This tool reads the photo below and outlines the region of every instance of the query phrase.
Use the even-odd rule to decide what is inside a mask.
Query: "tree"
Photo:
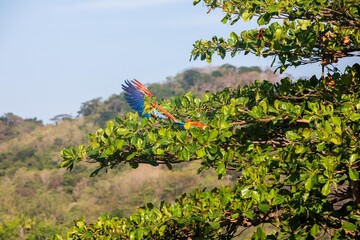
[[[91,160],[99,165],[91,175],[95,176],[102,170],[115,167],[120,164],[129,164],[135,168],[140,164],[165,165],[171,169],[173,164],[191,161],[201,161],[199,172],[214,167],[220,179],[230,171],[242,173],[234,186],[210,190],[195,190],[176,199],[174,204],[162,203],[158,208],[149,203],[128,218],[111,218],[106,215],[93,224],[86,224],[84,220],[78,220],[68,234],[72,238],[98,239],[107,237],[139,239],[222,239],[243,238],[246,232],[255,239],[310,239],[322,237],[337,239],[353,239],[359,237],[360,211],[360,187],[359,183],[360,153],[360,87],[360,65],[356,64],[340,74],[336,69],[319,79],[314,76],[309,79],[294,81],[286,77],[278,83],[256,81],[248,86],[235,89],[225,89],[218,93],[206,93],[201,100],[190,93],[163,102],[164,106],[180,119],[190,118],[208,124],[205,130],[195,127],[185,132],[170,123],[152,119],[141,119],[137,114],[129,113],[123,118],[108,122],[106,127],[89,135],[89,144],[62,150],[62,167],[72,169],[77,162]],[[216,37],[209,41],[205,40],[196,41],[192,55],[209,61],[215,52],[223,56],[229,51],[234,55],[239,51],[251,52],[263,56],[276,56],[280,61],[280,69],[285,70],[287,66],[303,64],[319,61],[324,65],[334,62],[335,58],[355,56],[359,48],[359,5],[354,1],[299,1],[255,1],[217,1],[203,0],[210,9],[221,8],[226,14],[222,21],[234,24],[238,19],[248,20],[257,15],[259,25],[270,24],[265,28],[230,34],[230,40]]]
[[[79,111],[78,112],[79,115],[84,116],[88,116],[95,113],[98,109],[101,103],[101,98],[99,97],[86,102],[82,103],[82,105]]]
[[[198,71],[194,69],[189,69],[183,73],[183,81],[184,85],[182,86],[184,89],[188,89],[196,83],[201,77],[201,73]]]
[[[248,0],[244,1],[230,0],[195,0],[194,5],[203,1],[210,11],[218,8],[222,9],[225,15],[221,22],[234,24],[241,19],[246,22],[256,17],[258,25],[264,27],[239,33],[231,32],[229,39],[215,36],[210,40],[200,40],[195,42],[192,54],[194,59],[199,57],[210,62],[213,54],[217,52],[223,59],[228,51],[233,56],[242,51],[246,54],[250,53],[264,57],[275,56],[273,64],[277,58],[280,62],[280,72],[284,71],[287,67],[319,62],[324,66],[337,62],[339,58],[359,56],[360,47],[360,23],[359,4],[357,0],[337,1],[317,0],[313,1],[301,0],[270,0],[262,1]]]
[[[69,114],[59,114],[55,116],[51,119],[49,119],[57,124],[62,121],[66,120],[70,120],[74,118]]]

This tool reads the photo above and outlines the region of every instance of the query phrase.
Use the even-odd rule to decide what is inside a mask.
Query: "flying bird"
[[[189,121],[185,123],[180,121],[159,105],[156,102],[155,97],[151,91],[144,85],[139,81],[134,79],[130,81],[125,79],[125,84],[122,84],[122,88],[125,92],[125,98],[131,107],[133,109],[137,111],[139,115],[143,117],[150,118],[150,117],[163,119],[167,120],[171,120],[175,123],[180,126],[181,129],[188,129],[192,126],[196,126],[205,129],[206,125],[200,122],[193,122]]]

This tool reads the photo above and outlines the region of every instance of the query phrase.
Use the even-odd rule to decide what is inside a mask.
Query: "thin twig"
[[[255,122],[258,122],[266,123],[270,122],[274,120],[278,120],[282,121],[287,120],[292,120],[291,118],[287,117],[278,118],[276,117],[270,117],[268,118],[255,120]],[[232,125],[242,125],[249,124],[249,122],[243,121],[237,121],[239,122],[235,122],[229,123]],[[310,123],[310,120],[304,119],[296,119],[295,121],[299,123]],[[253,123],[255,123],[254,122],[250,122]]]
[[[314,94],[305,94],[301,96],[279,96],[279,98],[286,99],[303,99],[309,97],[317,97],[321,95],[318,93]]]

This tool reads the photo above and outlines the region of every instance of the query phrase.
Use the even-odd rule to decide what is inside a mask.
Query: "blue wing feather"
[[[125,81],[125,85],[122,84],[122,88],[125,92],[124,94],[127,101],[132,109],[136,110],[140,116],[149,117],[151,116],[148,116],[144,115],[144,93],[143,93],[136,88],[130,81],[126,80]]]
[[[145,108],[144,102],[144,98],[145,94],[134,86],[134,85],[131,81],[127,80],[125,80],[125,85],[122,84],[122,88],[125,92],[124,94],[127,101],[131,107],[133,109],[137,111],[140,116],[148,118],[152,115],[153,116],[157,118],[166,119],[168,118],[157,110],[153,108],[149,115],[149,113],[148,112],[144,112]]]

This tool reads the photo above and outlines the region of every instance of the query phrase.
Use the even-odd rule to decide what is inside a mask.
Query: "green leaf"
[[[279,108],[282,102],[277,99],[274,101],[274,106],[276,109],[280,109]]]
[[[311,174],[309,178],[306,180],[305,185],[305,189],[308,191],[310,191],[314,185],[316,180],[315,175],[313,174]]]
[[[231,32],[230,35],[230,37],[234,44],[236,44],[238,40],[238,36],[235,32]]]
[[[222,133],[226,138],[228,138],[232,136],[234,134],[230,131],[226,131]]]
[[[160,236],[163,236],[164,235],[167,228],[167,224],[166,226],[165,224],[161,226],[158,231]]]
[[[223,7],[223,11],[227,13],[232,13],[233,9],[233,5],[229,2],[224,2]]]
[[[141,240],[143,237],[143,233],[144,235],[143,229],[139,228],[138,227],[136,231],[135,238],[137,240]]]
[[[335,133],[339,134],[340,136],[342,133],[342,128],[338,126],[335,126]]]
[[[140,150],[142,149],[143,141],[141,138],[138,138],[136,144],[137,149]]]
[[[356,214],[350,214],[349,218],[350,216],[350,219],[353,219],[357,221],[360,221],[360,215]]]
[[[218,222],[211,222],[210,225],[211,228],[214,229],[219,229],[220,227],[220,223]]]
[[[332,131],[332,128],[329,122],[330,121],[325,121],[325,130],[329,133],[333,132]]]
[[[219,177],[222,178],[224,175],[225,177],[226,171],[225,163],[224,162],[221,162],[217,164],[217,168],[216,171]]]
[[[305,153],[307,150],[307,148],[303,146],[299,145],[301,146],[296,146],[295,149],[295,153],[298,154]]]
[[[341,140],[338,138],[333,137],[333,138],[330,139],[330,141],[336,145],[340,145],[341,144]]]
[[[212,99],[212,94],[210,92],[206,92],[203,97],[203,102],[207,102],[210,101],[211,97]]]
[[[120,128],[116,130],[117,134],[122,135],[126,135],[130,132],[129,129],[125,128]]]
[[[351,180],[355,181],[359,180],[359,172],[356,170],[352,168],[349,168],[349,176]]]
[[[187,148],[183,148],[183,150],[181,152],[181,156],[182,160],[189,161],[190,159],[190,153],[188,149]]]
[[[122,139],[118,139],[117,141],[116,139],[115,145],[116,149],[121,149],[125,143],[126,142]]]
[[[274,204],[277,205],[281,204],[285,201],[285,197],[280,195],[277,195],[275,199],[275,200]]]
[[[154,142],[152,143],[156,142],[157,139],[155,134],[153,132],[149,132],[147,136],[151,142]]]
[[[157,155],[163,155],[165,151],[161,148],[157,148],[159,147],[155,148],[154,147],[153,152]]]
[[[353,121],[358,121],[360,118],[360,113],[352,113],[350,116],[350,120]]]
[[[103,166],[101,166],[99,167],[90,174],[90,177],[94,177],[94,176],[98,175],[98,174],[103,168]]]
[[[252,198],[256,203],[258,203],[260,202],[260,195],[257,191],[253,191],[251,192]]]
[[[187,133],[185,132],[181,132],[179,133],[178,134],[177,132],[176,137],[179,142],[184,144],[187,136]]]
[[[248,189],[250,188],[247,187],[241,190],[241,196],[246,199],[252,197],[252,193],[251,195],[252,192]]]
[[[350,222],[345,222],[342,226],[343,229],[349,231],[355,231],[357,230],[357,226],[354,224]]]
[[[359,154],[355,153],[353,155],[352,153],[349,159],[349,163],[351,166],[354,162],[355,164],[356,159],[357,161],[358,155]]]
[[[341,126],[341,118],[335,116],[331,118],[333,119],[332,120],[335,125],[340,126]]]
[[[229,127],[229,123],[227,121],[223,120],[221,120],[220,124],[219,128],[220,126],[220,130],[221,130],[225,129]]]
[[[268,24],[269,23],[271,19],[271,15],[268,13],[266,13],[262,15],[258,18],[257,22],[259,26]]]
[[[229,17],[230,16],[226,15],[222,18],[221,23],[226,24],[229,18]]]
[[[300,137],[296,132],[292,131],[287,131],[286,134],[285,134],[288,139],[292,141],[296,141],[296,140],[300,139]]]
[[[127,162],[128,161],[135,157],[137,154],[137,152],[134,152],[132,153],[126,157]]]
[[[266,97],[265,99],[261,100],[258,105],[261,106],[262,110],[263,113],[267,114],[268,110],[268,103]]]
[[[108,136],[110,136],[112,134],[114,126],[114,122],[112,121],[108,121],[107,124],[107,126],[105,130],[105,134]]]
[[[250,20],[252,17],[253,15],[254,14],[246,10],[242,13],[242,16],[241,16],[244,22],[246,22]]]
[[[326,146],[324,142],[320,142],[320,143],[316,145],[317,151],[321,152]]]
[[[326,195],[330,194],[330,183],[328,180],[324,186],[323,185],[322,191],[321,191],[324,196],[328,196]]]
[[[202,101],[198,98],[194,98],[194,102],[196,107],[199,107],[201,102]]]
[[[196,154],[198,158],[203,158],[206,154],[205,149],[202,147],[196,150]]]
[[[276,40],[281,40],[281,39],[283,35],[282,29],[281,28],[277,28],[279,29],[276,29],[274,36]]]
[[[262,226],[258,227],[256,232],[253,234],[252,239],[257,240],[265,240],[266,238],[266,234],[263,228],[261,227]]]
[[[218,131],[216,129],[212,129],[209,133],[209,136],[208,141],[210,141],[214,139],[218,136]]]
[[[270,209],[270,206],[267,204],[259,204],[258,206],[259,210],[263,212],[263,213],[267,213]]]
[[[311,236],[315,237],[320,231],[319,225],[315,224],[314,224],[311,229],[310,232]]]

